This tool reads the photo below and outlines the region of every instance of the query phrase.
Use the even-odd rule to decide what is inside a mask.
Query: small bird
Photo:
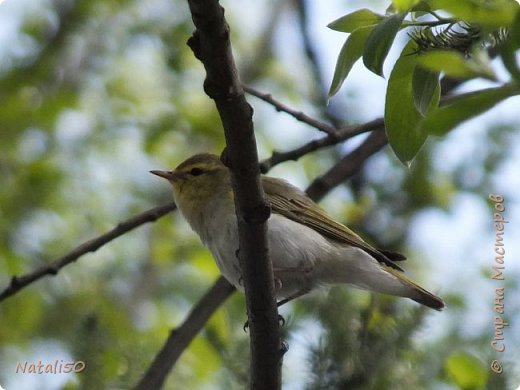
[[[402,254],[375,249],[347,227],[333,219],[304,193],[284,180],[262,175],[262,185],[272,212],[267,224],[267,238],[273,270],[276,294],[280,305],[309,292],[320,285],[348,284],[358,288],[395,296],[406,297],[436,310],[442,310],[444,306],[442,299],[427,291],[406,277],[401,268],[394,262],[406,259]],[[175,202],[181,213],[212,253],[223,276],[239,290],[243,290],[240,265],[236,254],[239,245],[238,230],[230,172],[217,155],[204,153],[192,156],[170,171],[154,170],[150,173],[166,179],[171,183]]]

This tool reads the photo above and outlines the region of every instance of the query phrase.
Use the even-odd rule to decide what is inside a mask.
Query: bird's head
[[[173,170],[168,171],[158,170],[149,171],[153,174],[168,180],[172,186],[176,204],[187,219],[190,220],[193,213],[201,212],[213,203],[213,199],[221,198],[232,191],[229,172],[227,167],[220,161],[219,157],[213,154],[206,153],[202,154],[197,154],[189,158],[180,164]]]

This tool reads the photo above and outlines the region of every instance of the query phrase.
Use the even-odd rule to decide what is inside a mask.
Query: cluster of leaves
[[[517,2],[510,0],[493,1],[475,0],[448,1],[438,0],[410,1],[394,0],[386,15],[381,15],[364,8],[344,16],[329,24],[329,28],[350,34],[339,54],[332,83],[329,92],[330,97],[337,93],[348,75],[354,63],[361,57],[365,66],[376,75],[383,76],[383,64],[399,30],[410,30],[408,42],[403,49],[389,76],[385,107],[385,124],[389,142],[397,157],[405,164],[409,164],[417,154],[429,135],[442,136],[462,122],[478,115],[510,96],[520,94],[520,67],[515,61],[515,51],[520,48],[520,7]],[[488,49],[490,45],[494,46],[511,76],[511,80],[495,87],[441,99],[440,81],[442,76],[463,80],[467,80],[479,77],[498,82],[498,78],[493,69]],[[447,12],[451,15],[448,19],[438,15],[439,10]]]

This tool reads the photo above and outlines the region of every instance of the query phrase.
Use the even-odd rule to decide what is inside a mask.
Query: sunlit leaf
[[[434,71],[430,71],[420,67],[416,67],[413,73],[412,84],[413,99],[416,108],[421,115],[425,116],[430,108],[437,107],[440,96],[440,90],[439,73]]]
[[[363,62],[367,68],[376,74],[382,76],[383,74],[383,64],[398,31],[406,14],[404,13],[400,13],[388,17],[382,20],[374,29],[368,38],[366,44],[363,54]]]
[[[427,138],[427,133],[421,129],[422,116],[415,106],[412,90],[413,76],[416,65],[416,56],[412,54],[416,52],[417,44],[411,40],[403,50],[390,75],[387,89],[385,105],[385,125],[389,143],[399,160],[408,165],[416,155]]]
[[[467,78],[482,77],[493,80],[497,80],[492,68],[485,58],[475,56],[466,58],[460,53],[456,51],[440,50],[435,50],[419,55],[417,59],[418,65],[424,68],[437,72],[443,72],[447,75],[456,78],[469,79]]]
[[[505,27],[511,25],[519,8],[519,4],[512,0],[496,0],[492,1],[478,0],[432,0],[431,5],[433,9],[441,9],[449,12],[457,18],[467,22],[476,23],[491,28]]]
[[[367,9],[362,9],[349,14],[344,16],[328,24],[328,27],[334,30],[349,33],[353,32],[359,28],[369,26],[375,25],[384,18],[383,16],[375,13]]]
[[[369,35],[373,29],[373,27],[366,27],[358,29],[349,35],[340,52],[336,65],[333,78],[329,92],[329,97],[331,97],[337,93],[350,71],[353,65],[362,55],[365,43]]]
[[[520,47],[520,11],[518,11],[514,22],[508,34],[507,38],[502,47],[500,51],[501,58],[503,63],[506,68],[516,80],[520,82],[520,65],[517,59],[516,52]]]
[[[520,94],[520,85],[516,84],[509,84],[501,87],[491,88],[477,91],[465,94],[457,98],[453,101],[429,113],[422,126],[425,132],[437,135],[443,135],[463,122],[481,114],[488,110],[505,99],[512,96]]]
[[[395,9],[399,12],[403,12],[409,10],[420,2],[420,0],[392,0],[392,3]]]
[[[488,368],[481,362],[472,356],[466,353],[453,353],[445,362],[445,368],[449,376],[461,390],[472,390],[483,389],[487,381],[488,373]]]

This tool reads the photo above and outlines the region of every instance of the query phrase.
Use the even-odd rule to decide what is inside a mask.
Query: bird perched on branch
[[[347,227],[333,219],[304,193],[284,180],[263,176],[262,185],[272,212],[267,224],[267,237],[270,257],[273,267],[276,295],[282,304],[302,295],[321,285],[334,284],[347,284],[363,289],[385,294],[409,298],[432,309],[441,310],[444,306],[442,299],[424,289],[406,277],[396,262],[405,259],[401,254],[376,249]],[[234,198],[229,170],[215,154],[197,154],[187,159],[172,171],[155,170],[150,172],[170,181],[177,207],[193,229],[212,253],[224,277],[237,288],[243,290],[240,267],[237,254],[239,244],[237,218],[235,212]]]

